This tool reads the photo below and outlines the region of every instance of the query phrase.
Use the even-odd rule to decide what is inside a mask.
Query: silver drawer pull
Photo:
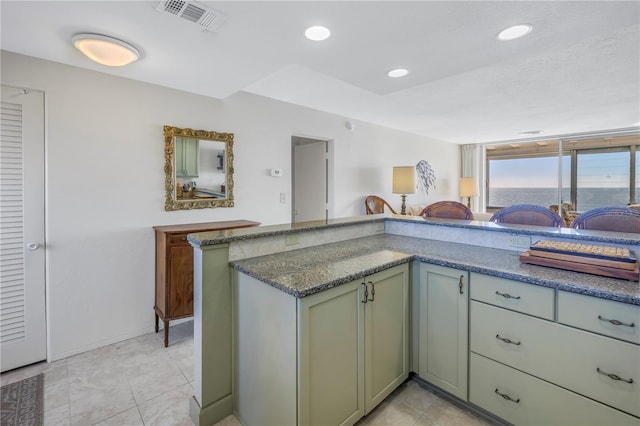
[[[496,295],[502,296],[503,297],[507,299],[513,299],[517,300],[521,298],[520,296],[511,296],[510,294],[506,293],[501,293],[498,291],[496,291]]]
[[[609,319],[605,318],[600,315],[598,315],[598,319],[602,321],[605,321],[617,326],[620,325],[626,326],[629,327],[635,327],[635,324],[633,323],[627,324],[629,323],[624,323],[618,320],[614,319]]]
[[[516,342],[511,340],[507,338],[500,337],[498,333],[496,336],[496,338],[506,343],[511,344],[518,346],[521,345],[521,341]]]
[[[597,369],[597,373],[604,375],[615,381],[622,381],[631,384],[634,382],[633,379],[625,379],[620,377],[615,374],[611,373],[608,373],[598,368]]]
[[[499,395],[504,399],[515,403],[519,403],[520,401],[520,399],[519,398],[514,400],[514,399],[509,396],[509,395],[502,393],[496,387],[495,392],[495,393]]]

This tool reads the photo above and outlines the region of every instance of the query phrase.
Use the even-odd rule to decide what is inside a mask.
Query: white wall
[[[457,180],[460,169],[459,146],[359,122],[351,133],[344,125],[346,118],[240,92],[223,101],[214,99],[2,51],[1,76],[3,84],[44,90],[46,94],[48,301],[49,355],[52,360],[153,331],[154,275],[154,234],[151,226],[223,220],[247,219],[269,224],[290,222],[291,137],[296,134],[335,140],[335,217],[364,214],[363,198],[369,194],[379,194],[399,207],[401,196],[391,194],[391,174],[393,165],[415,165],[421,158],[430,161],[437,174],[436,191],[427,200],[457,199]],[[176,126],[235,133],[235,208],[164,212],[163,129],[164,124]],[[408,204],[427,203],[423,194],[408,195]],[[284,178],[269,177],[270,168],[283,168]],[[280,204],[279,192],[287,193],[287,204]]]

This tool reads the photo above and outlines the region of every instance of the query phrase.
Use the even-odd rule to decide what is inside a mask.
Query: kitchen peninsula
[[[375,391],[368,361],[355,363],[356,374],[351,377],[354,394],[372,396],[370,403],[352,397],[335,415],[346,414],[341,420],[350,425],[375,406],[375,399],[403,381],[410,372],[454,396],[515,424],[527,422],[534,410],[557,422],[582,413],[579,421],[638,424],[639,337],[640,293],[637,283],[519,263],[518,250],[509,246],[510,236],[563,241],[579,240],[639,250],[640,238],[621,234],[532,227],[512,227],[482,222],[431,220],[397,216],[375,215],[313,223],[275,226],[189,235],[189,240],[195,247],[195,345],[196,353],[195,396],[191,403],[191,416],[197,424],[211,424],[236,410],[236,415],[247,424],[255,423],[256,409],[267,424],[273,412],[287,417],[273,417],[274,423],[288,418],[287,423],[310,424],[327,419],[316,417],[327,389],[309,387],[306,375],[323,373],[304,369],[305,355],[314,344],[303,332],[314,324],[303,313],[329,300],[344,300],[326,312],[360,315],[382,310],[397,321],[394,347],[382,355],[393,361],[394,370],[381,373],[389,382]],[[548,349],[567,347],[550,343],[538,352],[528,344],[516,345],[519,329],[494,332],[496,317],[510,324],[521,324],[531,342],[543,335],[589,347],[597,353],[615,352],[615,359],[593,368],[572,363],[590,370],[588,377],[576,381],[571,368],[558,371],[544,367],[550,362],[544,356],[567,357],[573,354]],[[579,314],[593,308],[607,318],[633,327],[583,317]],[[565,401],[562,409],[548,409],[544,398]],[[363,331],[354,331],[357,340],[375,329],[365,318]],[[246,353],[256,353],[260,362],[251,368]],[[530,391],[525,404],[513,402],[523,397],[512,393]],[[449,327],[443,339],[432,327]],[[489,383],[494,377],[505,377],[508,383]],[[260,380],[266,370],[278,379]],[[482,372],[497,370],[494,375],[482,378]],[[271,386],[285,391],[265,392]],[[498,399],[484,400],[492,394]]]

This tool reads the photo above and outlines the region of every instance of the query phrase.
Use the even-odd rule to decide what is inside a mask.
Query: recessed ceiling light
[[[73,36],[72,41],[75,47],[92,60],[103,65],[112,66],[124,66],[139,59],[140,53],[135,47],[128,43],[118,39],[104,35],[98,34],[81,33]]]
[[[520,25],[516,25],[508,28],[502,31],[497,35],[498,39],[503,41],[512,40],[522,37],[528,34],[532,29],[532,25],[526,24],[522,24]]]
[[[329,29],[323,26],[313,26],[308,28],[307,28],[305,32],[305,36],[309,39],[315,41],[321,41],[327,39],[331,34]]]
[[[398,69],[393,69],[387,72],[387,74],[389,77],[396,78],[405,76],[410,72],[406,69],[402,68],[396,68]]]

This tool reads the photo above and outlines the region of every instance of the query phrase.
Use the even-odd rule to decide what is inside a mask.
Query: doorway
[[[331,141],[297,136],[292,136],[292,191],[293,195],[292,206],[292,223],[321,220],[328,220],[330,211],[330,185],[332,173],[331,150]]]
[[[44,137],[44,93],[33,90],[2,86],[0,116],[2,128],[0,140],[0,258],[0,371],[6,371],[46,359],[45,271],[45,160]]]

